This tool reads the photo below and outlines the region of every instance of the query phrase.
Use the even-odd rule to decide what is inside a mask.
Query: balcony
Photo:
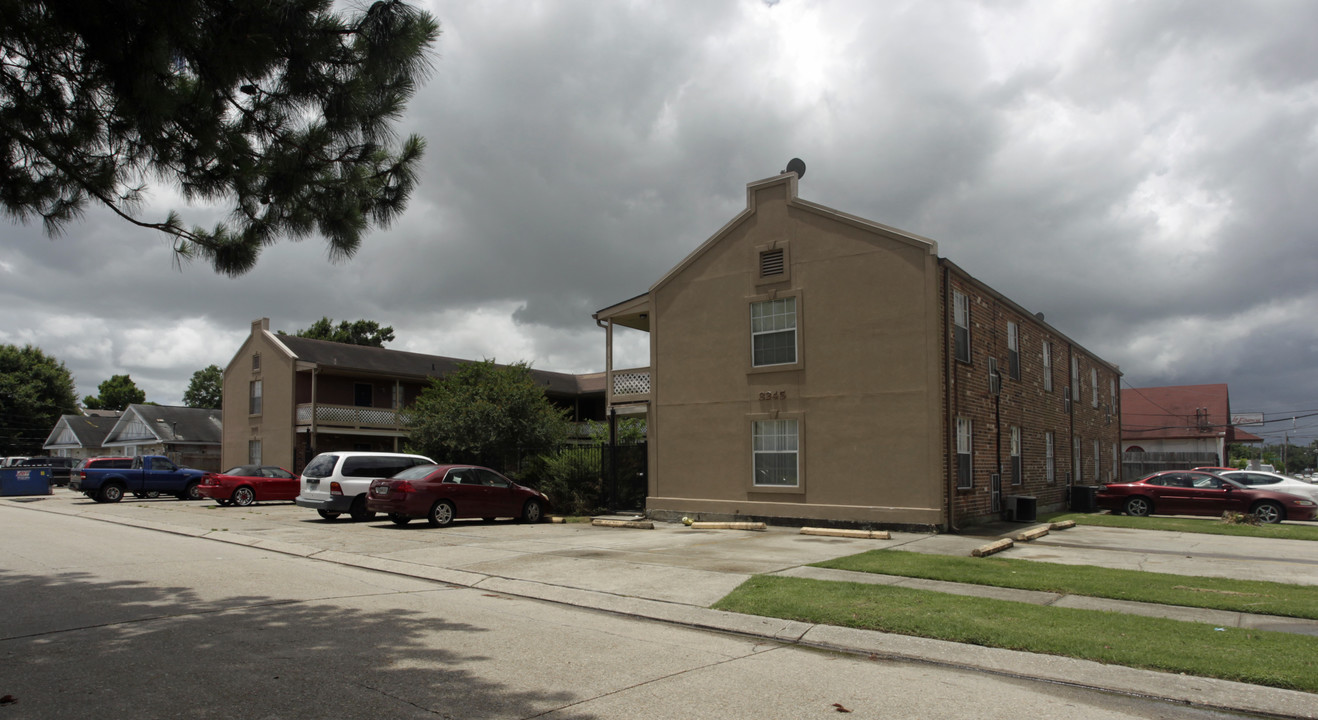
[[[609,404],[624,404],[648,402],[650,398],[651,384],[651,375],[649,367],[612,370],[609,374],[610,380],[608,398]]]
[[[410,422],[410,415],[393,409],[383,408],[334,405],[323,404],[299,404],[296,408],[296,425],[311,425],[313,406],[315,411],[315,422],[318,426],[339,427],[399,429],[407,427]]]

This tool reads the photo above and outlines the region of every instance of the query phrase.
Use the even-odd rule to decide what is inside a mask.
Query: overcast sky
[[[127,372],[152,402],[178,404],[194,370],[228,363],[257,317],[291,333],[325,316],[340,320],[372,319],[395,328],[395,349],[577,372],[604,370],[604,337],[590,313],[639,294],[745,206],[745,184],[777,174],[793,156],[807,163],[801,198],[937,240],[940,253],[1123,370],[1127,387],[1228,382],[1233,410],[1265,412],[1270,419],[1318,411],[1318,101],[1318,2],[802,2],[432,1],[424,3],[443,26],[432,75],[411,104],[403,128],[429,141],[419,187],[401,221],[368,237],[354,260],[332,263],[320,238],[271,246],[249,274],[229,280],[199,263],[175,269],[167,239],[95,211],[53,240],[34,225],[0,224],[0,342],[36,345],[67,364],[83,397],[112,375]],[[160,186],[142,218],[157,221],[174,208],[190,223],[210,220],[206,208],[189,208]],[[1292,435],[1307,443],[1318,431],[1318,418],[1298,419]],[[633,338],[619,363],[647,364],[642,345]],[[1291,428],[1290,420],[1267,426],[1269,438]]]

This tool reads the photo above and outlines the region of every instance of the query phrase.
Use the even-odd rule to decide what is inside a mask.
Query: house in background
[[[63,415],[52,430],[43,447],[52,456],[60,457],[83,458],[107,455],[109,451],[104,447],[104,441],[116,424],[121,413],[117,411],[98,411],[93,415]]]
[[[1227,383],[1122,389],[1122,442],[1130,469],[1126,479],[1133,479],[1163,467],[1162,459],[1167,461],[1167,469],[1185,468],[1188,464],[1222,466],[1228,457],[1227,446],[1236,443],[1262,442],[1262,438],[1235,427],[1232,417]]]
[[[414,402],[432,378],[441,377],[468,360],[318,340],[271,332],[268,317],[252,322],[251,333],[225,368],[223,378],[224,433],[222,455],[225,467],[249,463],[279,465],[297,473],[318,452],[341,450],[402,451],[408,434],[405,408]],[[569,421],[604,420],[603,373],[576,375],[532,369],[531,374],[551,402],[568,411]]]
[[[178,465],[210,471],[220,471],[221,410],[144,404],[131,404],[118,418],[103,442],[104,454],[129,456],[138,455],[165,455]]]
[[[1120,465],[1120,371],[1033,314],[940,256],[931,240],[797,198],[798,176],[790,172],[748,185],[747,208],[640,295],[593,315],[606,330],[606,381],[610,411],[646,417],[649,460],[647,512],[657,518],[687,515],[752,518],[790,523],[825,522],[952,528],[997,517],[1009,507],[1061,508],[1067,503],[1070,484],[1102,482],[1115,476]],[[649,367],[614,368],[614,337],[617,326],[649,333]]]

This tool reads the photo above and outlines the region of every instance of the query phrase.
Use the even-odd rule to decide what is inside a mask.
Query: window
[[[1045,476],[1047,484],[1054,484],[1056,479],[1055,474],[1054,432],[1045,432]]]
[[[263,389],[261,380],[254,380],[249,383],[249,415],[258,415],[262,414],[262,395]]]
[[[1112,444],[1112,457],[1113,461],[1112,465],[1112,469],[1109,474],[1114,481],[1117,478],[1121,468],[1121,458],[1119,446],[1118,444]]]
[[[779,248],[761,252],[759,257],[760,261],[760,277],[764,277],[779,276],[784,274],[785,264],[785,254],[783,249]]]
[[[755,367],[790,364],[797,362],[796,332],[797,324],[796,297],[787,297],[751,304],[752,354],[752,363]]]
[[[354,405],[358,407],[373,407],[373,386],[368,383],[354,383]]]
[[[1082,461],[1081,454],[1081,441],[1079,436],[1073,436],[1073,463],[1072,474],[1073,482],[1080,484],[1081,480]]]
[[[1073,356],[1071,359],[1071,399],[1074,403],[1080,400],[1080,382],[1078,358]]]
[[[1019,330],[1018,325],[1014,322],[1009,321],[1007,325],[1007,330],[1009,369],[1009,374],[1012,379],[1019,380],[1021,376],[1019,349]]]
[[[1091,406],[1096,409],[1099,407],[1099,393],[1097,372],[1097,368],[1091,368]]]
[[[260,465],[262,462],[261,451],[262,453],[262,447],[261,440],[249,440],[248,446],[248,463],[254,465]]]
[[[1045,341],[1042,345],[1043,381],[1043,387],[1045,391],[1050,392],[1053,390],[1052,363],[1052,355],[1051,342]]]
[[[1019,426],[1012,426],[1010,430],[1011,478],[1012,485],[1021,485],[1023,482],[1023,473],[1021,449],[1021,432]]]
[[[1100,441],[1096,439],[1093,442],[1093,480],[1095,484],[1101,482],[1101,452]]]
[[[972,424],[969,418],[958,417],[956,421],[957,443],[957,489],[973,489],[972,464]]]
[[[254,353],[252,356],[252,371],[256,372],[261,370],[261,358],[260,353]]]
[[[967,363],[971,361],[971,356],[969,342],[969,318],[970,310],[968,297],[959,291],[953,290],[954,318],[954,353],[957,360]]]
[[[799,485],[798,457],[799,453],[798,420],[794,419],[754,420],[752,424],[753,458],[753,484],[757,486],[794,487]]]

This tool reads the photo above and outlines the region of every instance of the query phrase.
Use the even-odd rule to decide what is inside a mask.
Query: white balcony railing
[[[611,400],[615,402],[628,402],[645,399],[641,396],[649,396],[651,389],[651,376],[649,368],[634,368],[622,370],[615,370],[612,374]]]
[[[299,404],[296,410],[296,420],[299,425],[310,425],[312,421],[312,408],[315,408],[315,423],[332,426],[396,428],[407,427],[411,418],[406,413],[386,408],[363,407],[319,404]]]

